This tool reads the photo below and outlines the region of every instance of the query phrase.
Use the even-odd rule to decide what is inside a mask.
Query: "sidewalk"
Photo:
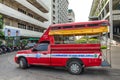
[[[116,69],[120,69],[120,46],[112,46],[111,54],[112,52],[111,56],[112,60],[111,58],[112,64],[112,68]]]

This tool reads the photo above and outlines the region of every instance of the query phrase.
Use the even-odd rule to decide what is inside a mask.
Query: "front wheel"
[[[28,64],[25,58],[20,58],[19,61],[19,67],[23,69],[27,68],[28,66]]]
[[[77,75],[83,72],[83,68],[81,63],[78,61],[72,61],[68,63],[68,71],[72,74]]]

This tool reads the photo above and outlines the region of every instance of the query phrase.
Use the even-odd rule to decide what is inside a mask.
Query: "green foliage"
[[[90,44],[91,43],[98,43],[100,41],[97,39],[92,38],[88,40]]]
[[[2,43],[2,41],[0,41],[0,46]]]
[[[107,49],[107,46],[101,46],[101,49]]]
[[[0,17],[0,29],[3,29],[3,19],[1,14]]]
[[[94,44],[99,42],[99,40],[95,38],[90,38],[84,37],[78,40],[76,40],[76,43],[93,43]]]
[[[8,48],[9,47],[12,47],[14,45],[11,43],[7,43]]]
[[[16,46],[20,46],[21,45],[19,41],[17,44],[16,42]]]
[[[4,34],[0,29],[0,36],[4,36]]]
[[[22,42],[22,44],[27,45],[28,41],[27,39],[23,39]]]
[[[3,31],[0,30],[0,39],[4,40],[5,38],[4,39],[4,35]]]
[[[87,39],[78,39],[80,40],[76,40],[76,43],[87,43]]]

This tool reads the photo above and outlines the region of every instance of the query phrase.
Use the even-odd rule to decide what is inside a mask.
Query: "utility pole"
[[[113,11],[112,13],[113,9],[113,5],[112,0],[109,0],[109,9],[110,15],[109,19],[110,23],[110,29],[109,27],[110,31],[110,38],[112,42],[113,39]]]

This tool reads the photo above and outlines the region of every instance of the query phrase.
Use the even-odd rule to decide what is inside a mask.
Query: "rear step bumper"
[[[109,62],[104,60],[103,62],[102,60],[101,66],[104,67],[111,67],[111,63],[110,65]]]

